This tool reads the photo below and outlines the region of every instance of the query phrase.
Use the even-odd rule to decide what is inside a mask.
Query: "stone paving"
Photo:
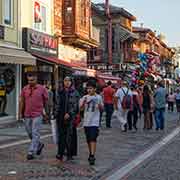
[[[163,148],[157,153],[152,157],[146,161],[138,168],[133,172],[130,173],[128,177],[124,178],[127,180],[180,180],[180,150],[179,152],[180,146],[180,135],[178,135],[171,143],[167,145]]]
[[[16,146],[0,150],[0,180],[32,180],[36,179],[41,180],[41,179],[50,180],[60,179],[65,180],[77,180],[81,179],[84,180],[89,179],[94,180],[105,179],[108,175],[112,173],[118,168],[123,167],[126,163],[130,161],[153,145],[153,144],[172,131],[179,123],[177,123],[177,114],[172,114],[166,113],[167,124],[166,130],[162,131],[154,131],[156,130],[144,131],[142,129],[142,119],[139,123],[139,130],[136,132],[130,132],[124,133],[120,131],[120,127],[118,122],[114,120],[112,129],[101,128],[100,135],[98,142],[96,159],[97,159],[96,165],[92,167],[89,166],[87,161],[88,151],[84,135],[83,130],[79,130],[78,134],[79,140],[79,154],[77,158],[71,162],[64,161],[66,162],[61,163],[55,159],[56,151],[56,146],[52,142],[52,138],[48,138],[44,140],[46,145],[44,151],[41,156],[34,160],[30,161],[26,161],[26,154],[27,144]],[[5,131],[8,133],[2,133],[7,136],[9,132]],[[1,137],[1,130],[0,135]]]
[[[27,137],[27,132],[26,134],[25,129],[23,123],[18,122],[14,122],[11,124],[12,123],[4,124],[0,124],[0,145],[6,144],[8,143],[12,143],[12,142],[24,139],[28,138]],[[49,124],[43,124],[41,132],[42,136],[43,135],[51,133],[51,129]],[[4,125],[4,129],[3,127]]]

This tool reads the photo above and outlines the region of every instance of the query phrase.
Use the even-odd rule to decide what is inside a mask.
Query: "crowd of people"
[[[40,142],[40,130],[43,118],[43,114],[44,112],[49,114],[49,111],[54,111],[54,116],[57,126],[57,151],[56,158],[62,162],[65,156],[67,156],[67,160],[73,160],[73,157],[77,155],[77,149],[78,145],[77,140],[77,128],[81,120],[83,126],[89,152],[88,160],[90,165],[94,165],[95,163],[96,144],[99,133],[103,112],[105,112],[105,116],[106,128],[112,128],[112,119],[116,118],[120,123],[120,127],[121,131],[125,132],[133,130],[138,131],[138,119],[144,118],[144,130],[151,130],[154,126],[157,131],[165,129],[165,114],[166,104],[168,101],[169,110],[173,111],[174,104],[176,101],[177,111],[180,112],[180,91],[178,88],[176,93],[170,93],[167,97],[167,93],[162,81],[157,83],[157,87],[152,91],[150,87],[147,85],[142,86],[130,85],[124,80],[119,88],[114,88],[110,80],[102,90],[97,92],[97,85],[94,80],[90,80],[87,82],[85,94],[81,97],[74,85],[72,77],[65,77],[63,84],[57,91],[53,102],[52,94],[43,86],[37,83],[37,77],[34,73],[27,76],[28,81],[28,85],[23,88],[20,98],[20,118],[25,118],[25,126],[31,142],[28,150],[27,159],[29,160],[34,159],[36,155],[40,155],[44,147],[44,144]],[[155,126],[153,124],[155,118]],[[53,103],[55,104],[53,108]]]

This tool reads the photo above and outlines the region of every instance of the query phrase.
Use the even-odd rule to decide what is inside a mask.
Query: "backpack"
[[[138,109],[139,108],[139,104],[137,99],[137,95],[133,95],[133,109]]]
[[[124,94],[124,96],[121,103],[123,109],[130,109],[131,108],[132,100],[131,96],[128,94],[129,90],[127,90],[126,94],[122,88],[122,90]]]

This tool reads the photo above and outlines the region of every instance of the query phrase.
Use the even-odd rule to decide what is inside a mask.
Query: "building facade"
[[[37,67],[27,66],[23,66],[23,70],[22,70],[24,75],[32,71],[36,71],[38,75],[38,79],[39,83],[47,86],[52,88],[58,79],[57,73],[58,55],[58,39],[54,35],[54,18],[53,14],[54,10],[54,4],[52,0],[45,0],[47,1],[39,0],[27,0],[25,1],[21,1],[21,24],[22,32],[21,30],[22,38],[22,45],[25,50],[33,55],[36,59],[37,63]],[[27,83],[25,77],[23,80],[23,86]]]
[[[97,47],[99,40],[99,32],[92,26],[91,15],[91,0],[54,0],[54,32],[58,39],[58,50],[59,52],[58,57],[62,60],[59,66],[59,77],[64,78],[65,75],[73,74],[80,75],[86,75],[91,74],[92,76],[95,72],[87,68],[87,54],[88,50],[92,47]]]
[[[19,95],[21,87],[21,69],[22,65],[35,65],[36,61],[30,54],[25,52],[21,47],[21,34],[19,33],[20,29],[20,15],[19,17],[20,9],[20,0],[2,0],[0,3],[0,119],[13,119],[13,120],[18,118],[18,109]]]
[[[122,67],[122,63],[133,62],[133,60],[130,56],[129,52],[133,52],[132,51],[133,42],[137,39],[137,37],[132,31],[132,22],[136,20],[136,18],[131,14],[127,11],[125,9],[110,5],[110,14],[112,21],[112,64],[109,64],[108,61],[108,18],[106,17],[105,8],[105,4],[92,4],[92,18],[94,26],[100,28],[100,47],[96,48],[90,50],[88,60],[89,67],[95,69],[105,72],[110,71],[114,74],[118,76],[120,73]]]
[[[173,78],[174,65],[173,64],[173,58],[174,52],[172,48],[168,47],[166,43],[159,37],[161,36],[157,36],[155,32],[148,28],[138,27],[133,27],[133,32],[139,36],[139,39],[138,39],[134,42],[133,47],[134,51],[136,52],[134,58],[135,59],[137,58],[139,53],[148,53],[158,58],[160,62],[160,65],[158,71],[164,78]]]

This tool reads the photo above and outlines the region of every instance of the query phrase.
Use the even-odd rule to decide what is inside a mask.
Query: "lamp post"
[[[106,18],[107,16],[108,22],[108,65],[111,65],[112,63],[112,20],[110,12],[109,1],[110,0],[105,0]]]

